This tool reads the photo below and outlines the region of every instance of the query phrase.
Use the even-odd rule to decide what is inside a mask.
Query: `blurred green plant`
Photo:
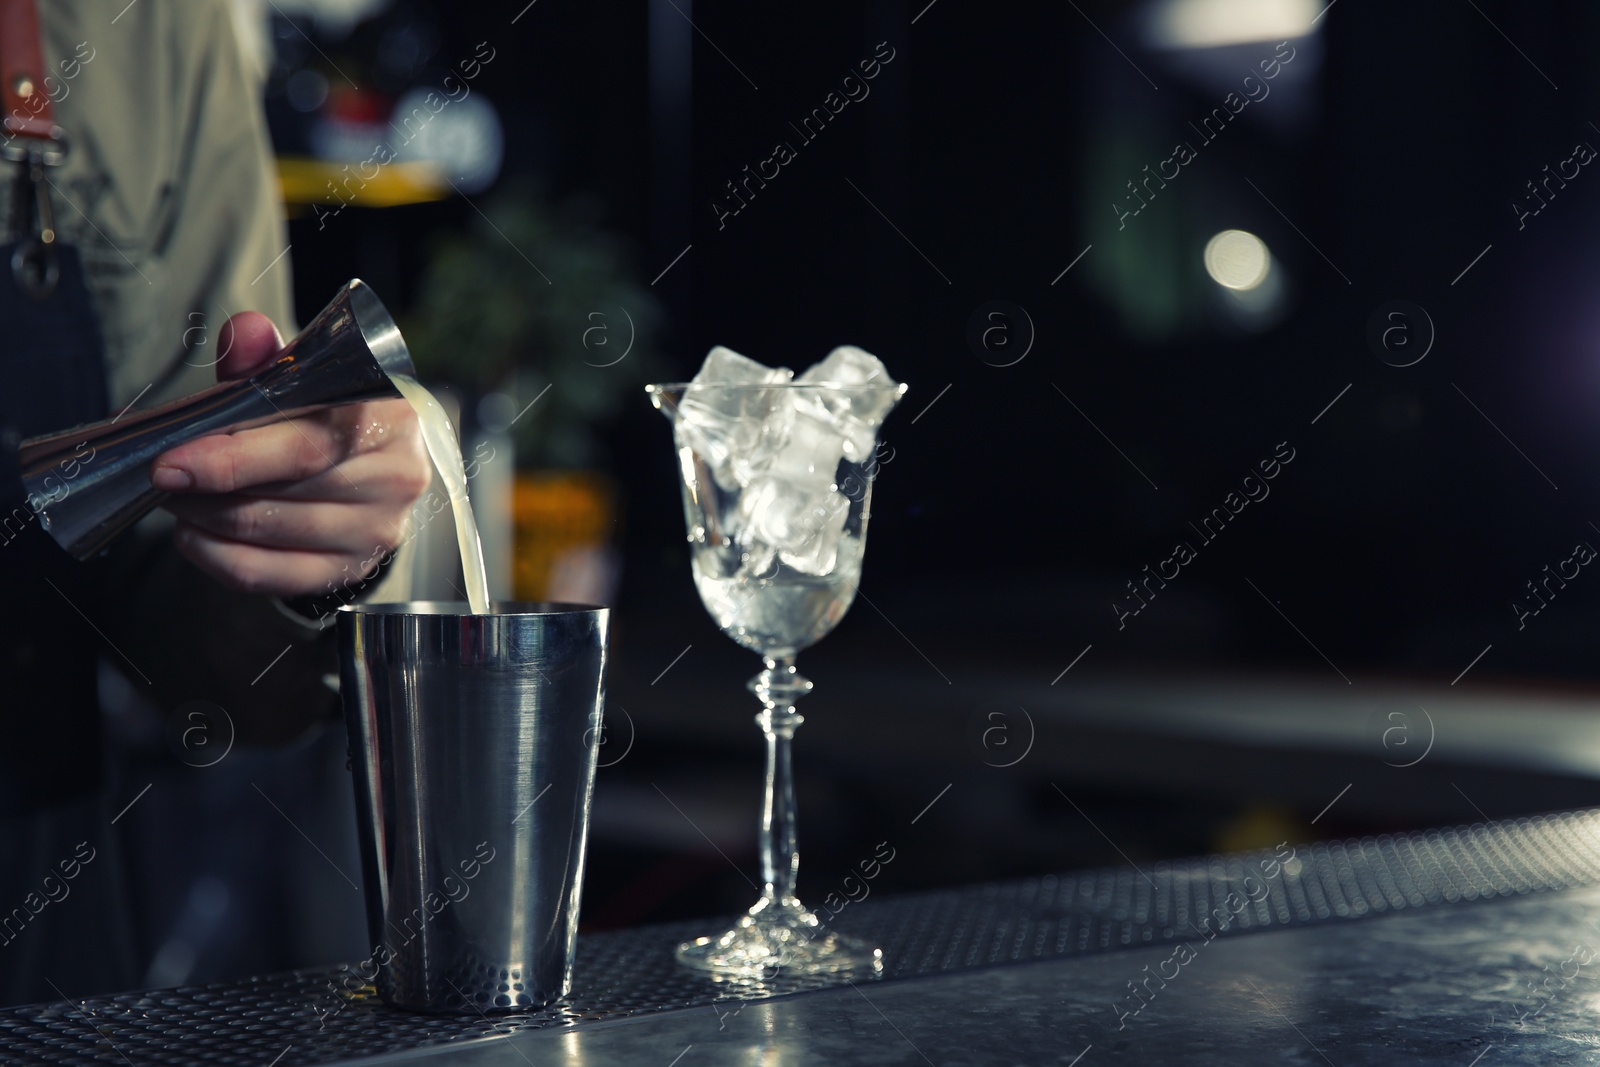
[[[509,185],[481,202],[467,227],[439,235],[432,244],[417,303],[401,324],[420,376],[426,383],[454,385],[465,393],[470,410],[481,396],[500,391],[514,397],[517,409],[550,388],[512,427],[519,467],[568,468],[605,467],[608,456],[599,428],[625,403],[643,404],[642,388],[660,369],[652,341],[662,313],[651,293],[632,276],[621,240],[598,226],[596,206],[580,197],[553,209],[532,185]]]

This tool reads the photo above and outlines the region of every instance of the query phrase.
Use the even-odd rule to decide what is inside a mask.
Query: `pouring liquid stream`
[[[464,462],[457,438],[446,412],[430,392],[410,376],[394,374],[390,380],[416,413],[427,450],[440,477],[446,486],[454,518],[468,601],[472,614],[488,614],[490,610],[485,565],[478,529],[468,496]]]

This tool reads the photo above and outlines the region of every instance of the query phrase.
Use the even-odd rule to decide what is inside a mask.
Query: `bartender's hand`
[[[151,469],[151,484],[174,494],[163,505],[178,518],[176,545],[185,556],[223,583],[250,592],[286,596],[326,593],[375,569],[377,550],[399,547],[406,514],[431,484],[432,469],[413,410],[403,399],[359,403],[235,433],[209,436],[185,443],[157,457]],[[281,349],[282,339],[268,318],[255,311],[232,316],[219,334],[218,381],[247,378],[271,363]]]

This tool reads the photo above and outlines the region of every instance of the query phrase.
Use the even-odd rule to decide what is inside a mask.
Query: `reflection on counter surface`
[[[998,1034],[1023,1062],[1068,1062],[1091,1048],[1210,1063],[1264,1064],[1338,1053],[1338,1063],[1387,1064],[1398,1051],[1427,1064],[1496,1045],[1513,1063],[1581,1062],[1589,1005],[1577,981],[1526,992],[1593,937],[1600,864],[1600,810],[1366,840],[1288,845],[1284,849],[1216,855],[1138,867],[1125,865],[864,901],[840,925],[884,945],[885,978],[867,982],[839,973],[721,981],[677,965],[670,950],[693,924],[669,924],[581,937],[571,996],[543,1010],[445,1016],[395,1012],[367,989],[350,986],[341,1010],[306,1019],[312,995],[351,972],[301,972],[226,985],[45,1005],[0,1016],[0,1049],[28,1054],[51,1040],[62,1051],[100,1049],[106,1035],[154,1062],[199,1064],[227,1054],[247,1062],[417,1062],[497,1064],[519,1061],[654,1063],[690,1052],[711,1061],[991,1063]]]

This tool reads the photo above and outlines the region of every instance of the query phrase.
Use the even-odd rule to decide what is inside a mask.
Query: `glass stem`
[[[766,669],[750,681],[750,688],[763,702],[764,710],[755,717],[767,741],[767,767],[760,839],[761,859],[766,898],[780,905],[795,902],[795,882],[799,862],[796,831],[796,807],[792,775],[791,744],[795,730],[805,719],[795,711],[794,702],[811,690],[811,683],[795,671],[793,653],[765,658]]]

